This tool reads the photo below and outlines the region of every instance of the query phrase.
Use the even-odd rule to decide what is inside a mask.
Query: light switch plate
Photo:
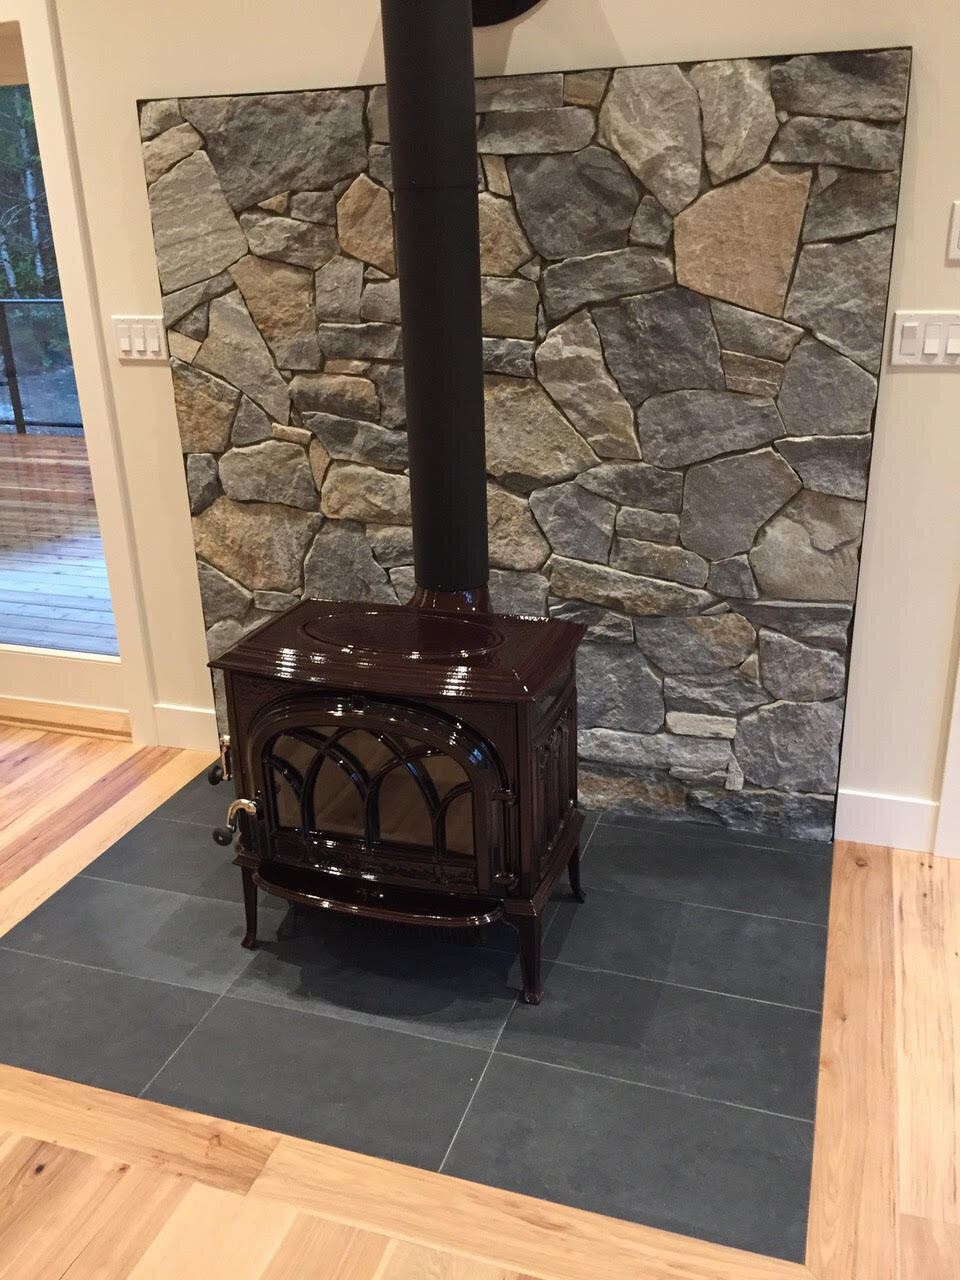
[[[112,317],[114,328],[116,354],[123,361],[141,363],[167,360],[168,353],[162,316],[140,316],[116,315]]]
[[[891,365],[905,365],[936,368],[960,368],[960,312],[922,311],[897,311],[894,316],[891,338],[890,361]]]

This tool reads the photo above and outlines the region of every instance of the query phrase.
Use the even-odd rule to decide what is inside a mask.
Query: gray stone
[[[911,56],[908,48],[873,52],[833,53],[798,56],[778,65],[773,69],[772,88],[777,107],[793,114],[824,115],[888,121],[899,120],[905,113]]]
[[[581,600],[635,616],[678,615],[695,614],[712,603],[712,598],[707,592],[676,583],[636,576],[606,566],[555,556],[551,560],[551,593],[562,598]]]
[[[200,344],[207,335],[209,327],[209,305],[205,303],[197,307],[182,318],[179,323],[180,333],[197,342],[197,346],[192,350],[191,362]],[[176,356],[177,352],[171,350],[171,354]]]
[[[731,740],[736,736],[737,722],[736,718],[672,711],[666,714],[666,724],[668,729],[675,734],[705,738],[711,738]]]
[[[487,374],[485,383],[487,469],[495,477],[532,488],[570,478],[597,462],[595,454],[558,410],[535,380],[505,378]]]
[[[667,676],[664,683],[664,692],[667,709],[671,711],[684,711],[707,714],[738,714],[768,703],[768,694],[757,682],[737,671],[725,671],[712,675],[685,675]]]
[[[481,273],[486,276],[500,275],[508,276],[533,256],[533,250],[519,224],[511,202],[482,191],[478,197]]]
[[[376,424],[322,412],[311,412],[303,415],[304,424],[315,434],[331,457],[337,460],[371,464],[392,471],[403,471],[408,463],[407,437],[405,432],[383,427]]]
[[[379,413],[379,400],[375,385],[369,378],[326,373],[320,374],[306,373],[295,376],[289,384],[290,394],[296,408],[302,412],[317,412],[364,419],[375,419]]]
[[[355,322],[360,319],[360,307],[363,284],[363,264],[357,260],[338,254],[322,267],[315,275],[316,314],[320,321],[342,321]]]
[[[755,628],[739,613],[729,612],[718,615],[677,618],[636,618],[635,623],[635,639],[640,650],[667,674],[703,674],[737,666],[753,651],[756,640]]]
[[[286,505],[259,502],[237,503],[223,495],[193,520],[196,555],[251,590],[260,589],[294,591],[300,587],[303,556],[312,535],[319,523],[319,515]]]
[[[763,595],[782,600],[852,601],[855,595],[859,557],[858,553],[863,514],[863,503],[804,490],[763,529],[750,556],[751,566]]]
[[[412,599],[417,587],[414,567],[410,564],[389,569],[389,578],[391,586],[400,602],[407,603]]]
[[[195,358],[194,365],[221,377],[246,394],[277,422],[287,423],[289,414],[289,398],[286,384],[278,372],[268,349],[250,316],[238,291],[211,300],[208,334]]]
[[[583,729],[578,735],[579,756],[586,761],[616,764],[638,768],[664,768],[682,770],[685,777],[703,778],[720,770],[723,777],[732,753],[729,742],[714,738],[700,739],[664,733],[648,734],[633,731],[625,732],[607,728]]]
[[[361,525],[349,520],[327,520],[317,535],[304,561],[304,597],[317,599],[356,600],[396,604],[397,597],[385,570],[375,561]]]
[[[238,619],[244,615],[254,598],[251,592],[211,565],[202,560],[198,560],[197,569],[205,628],[209,628],[229,618]]]
[[[662,771],[619,768],[611,765],[596,766],[584,762],[579,768],[579,792],[581,804],[588,808],[637,816],[653,815],[660,819],[685,816],[686,789]]]
[[[843,716],[842,701],[823,703],[778,702],[762,707],[742,718],[738,730],[735,751],[747,781],[759,787],[823,794],[833,792],[837,784],[838,759]]]
[[[746,172],[761,164],[779,124],[770,90],[770,66],[765,59],[730,59],[696,65],[688,74],[699,92],[703,125],[704,157],[713,183],[723,182]]]
[[[899,172],[885,173],[869,173],[851,172],[841,174],[830,186],[814,195],[810,201],[802,233],[803,242],[809,242],[846,238],[893,226],[896,221],[900,180]]]
[[[381,404],[381,421],[384,425],[395,426],[404,424],[406,420],[404,374],[402,365],[374,363],[368,367],[368,375],[376,384]]]
[[[722,346],[725,350],[747,354],[771,360],[782,361],[787,359],[804,334],[803,329],[774,318],[718,300],[711,300],[710,306]]]
[[[795,604],[776,602],[739,602],[737,608],[757,627],[771,628],[812,644],[830,648],[842,653],[847,649],[852,610],[849,605],[827,604]]]
[[[319,507],[318,498],[306,452],[296,445],[276,440],[269,440],[252,446],[231,449],[221,457],[219,465],[220,481],[227,496],[235,501],[279,502],[311,512]]]
[[[652,396],[641,406],[637,418],[637,428],[644,459],[654,464],[667,467],[682,466],[724,453],[747,449],[770,442],[783,434],[783,425],[773,400],[722,391],[691,390]]]
[[[585,488],[622,505],[642,507],[660,513],[674,513],[680,511],[683,481],[681,473],[665,471],[645,463],[604,463],[578,476],[577,482]]]
[[[773,449],[763,449],[756,452],[724,458],[692,467],[686,474],[680,536],[684,545],[711,560],[723,559],[748,550],[752,545],[759,529],[800,487],[799,478]]]
[[[298,593],[259,590],[254,593],[254,605],[256,609],[265,612],[284,612],[300,603],[300,597]]]
[[[231,291],[235,286],[229,271],[224,271],[208,279],[167,294],[163,298],[163,317],[165,327],[170,328],[201,307],[213,297]],[[207,321],[204,321],[204,336]]]
[[[203,144],[203,140],[191,125],[182,122],[141,145],[146,182],[149,186],[177,163],[198,150]]]
[[[745,778],[742,768],[734,755],[728,766],[726,778],[724,782],[725,789],[731,791],[740,791],[744,788]]]
[[[374,525],[367,526],[366,534],[367,540],[378,562],[387,569],[413,564],[413,534],[412,527],[403,525]]]
[[[796,794],[765,790],[733,790],[694,788],[689,792],[691,803],[735,830],[821,841],[832,840],[835,797]]]
[[[542,574],[534,572],[522,572],[492,568],[490,572],[489,586],[494,609],[500,613],[520,616],[541,617],[546,615],[548,582]]]
[[[318,337],[326,358],[385,360],[398,360],[402,358],[402,340],[400,326],[382,323],[347,324],[323,323],[318,326]]]
[[[587,626],[587,636],[593,640],[609,643],[631,643],[633,639],[633,625],[631,619],[623,615],[596,606],[574,601],[550,600],[549,611],[551,617]]]
[[[324,514],[331,518],[390,524],[409,522],[411,517],[409,479],[406,475],[378,471],[372,467],[345,462],[333,462],[325,475],[321,497],[321,508]]]
[[[393,218],[390,194],[386,189],[371,180],[365,173],[360,173],[337,203],[337,230],[342,250],[363,261],[369,263],[390,275],[396,271]]]
[[[351,89],[291,93],[251,94],[186,99],[181,101],[182,114],[202,133],[227,198],[235,210],[244,209],[278,192],[332,187],[337,181],[364,168],[367,162],[363,112],[363,92]]]
[[[631,404],[638,406],[651,394],[681,389],[701,388],[721,390],[724,385],[719,346],[707,299],[685,289],[671,288],[595,308],[594,315],[608,364],[622,391]]]
[[[270,438],[272,434],[272,423],[270,417],[247,396],[242,396],[234,419],[230,440],[234,445],[246,445],[256,443]]]
[[[564,100],[563,74],[557,72],[486,78],[476,80],[476,108],[478,113],[493,111],[533,111],[562,105]]]
[[[741,599],[754,600],[760,595],[746,555],[741,554],[715,561],[711,566],[707,581],[707,588],[719,595]]]
[[[534,353],[535,345],[532,341],[510,338],[492,338],[484,337],[483,342],[483,367],[485,372],[517,377],[534,377]]]
[[[234,647],[256,623],[258,619],[249,617],[242,623],[236,619],[226,619],[215,624],[207,631],[206,638],[208,658],[212,661],[218,659],[230,649]]]
[[[797,348],[786,366],[778,407],[787,433],[794,436],[861,435],[871,431],[877,392],[876,380],[856,364],[814,338],[807,338]]]
[[[208,453],[191,453],[186,458],[186,476],[191,515],[196,515],[212,503],[220,492],[217,463],[215,457]]]
[[[777,362],[737,352],[722,351],[721,356],[727,390],[749,395],[775,398],[779,393],[782,384],[783,366]]]
[[[598,333],[588,312],[583,311],[551,330],[536,352],[536,366],[539,380],[570,421],[600,457],[640,459],[640,452],[635,431],[633,411],[607,370]]]
[[[197,368],[174,359],[171,363],[174,397],[183,453],[220,453],[227,447],[234,417],[240,397],[235,388]]]
[[[648,195],[643,197],[637,209],[629,230],[629,240],[631,244],[645,245],[657,248],[664,248],[668,243],[673,233],[673,221],[670,215],[653,196]]]
[[[539,569],[548,557],[550,548],[535,520],[526,499],[493,485],[487,485],[488,535],[490,563],[499,568],[519,570]]]
[[[770,153],[771,161],[789,164],[824,164],[869,170],[888,171],[898,169],[903,141],[903,125],[877,125],[855,120],[802,116],[795,116],[782,125]]]
[[[291,217],[303,220],[333,225],[336,220],[336,204],[334,192],[330,190],[321,191],[301,191],[294,194],[290,200],[288,210]]]
[[[249,255],[231,268],[231,273],[241,293],[251,317],[270,348],[278,365],[284,368],[315,369],[319,367],[321,355],[316,336],[316,323],[313,308],[313,282],[309,272],[283,263],[268,261]]]
[[[179,101],[175,98],[143,102],[140,107],[140,136],[143,141],[150,139],[180,123],[181,119]]]
[[[522,279],[507,279],[499,277],[482,277],[481,282],[481,294],[483,333],[487,336],[522,338],[529,339],[536,336],[539,295],[536,283]]]
[[[893,231],[880,231],[856,240],[806,245],[802,249],[785,311],[788,318],[813,330],[820,338],[875,374],[879,372],[882,355],[886,299],[893,240]]]
[[[166,293],[209,279],[236,261],[247,252],[246,238],[225,198],[206,152],[198,150],[155,181],[148,192],[161,288]]]
[[[549,155],[515,156],[508,161],[508,172],[521,223],[531,244],[545,258],[556,259],[625,247],[637,204],[636,186],[628,169],[616,155],[602,147],[589,146],[571,155]]]
[[[491,112],[484,117],[478,131],[478,149],[481,154],[520,155],[579,151],[591,141],[595,131],[595,121],[592,111],[576,107],[559,107],[528,111],[503,111]]]
[[[361,318],[366,321],[377,321],[393,323],[400,323],[401,317],[400,302],[399,279],[391,279],[386,281],[378,281],[367,283],[363,290],[360,309]]]
[[[679,517],[671,513],[663,513],[625,506],[617,515],[616,530],[618,537],[672,544],[678,542],[679,530]]]
[[[599,116],[601,140],[620,154],[643,184],[671,214],[676,214],[696,197],[700,188],[701,154],[700,106],[696,89],[675,64],[646,67],[623,68],[615,70]]]
[[[772,630],[761,629],[759,636],[759,652],[763,685],[775,698],[798,702],[816,702],[837,697],[843,694],[845,681],[845,663],[842,655],[827,649],[813,647]]]
[[[700,556],[679,546],[669,546],[654,542],[618,538],[610,562],[612,567],[632,573],[679,582],[698,587],[705,586],[709,565]]]
[[[254,210],[240,215],[240,224],[247,237],[251,252],[261,257],[280,261],[312,269],[319,269],[337,254],[337,236],[332,227]]]
[[[566,73],[564,77],[564,102],[573,105],[596,107],[600,105],[610,78],[610,71],[606,69],[597,69]]]
[[[800,476],[806,489],[847,498],[865,499],[872,441],[870,434],[853,436],[809,437],[794,439],[783,439],[777,442],[777,448]]]
[[[371,178],[380,185],[391,191],[394,187],[392,161],[392,151],[389,145],[373,143],[369,149],[369,173]]]
[[[388,143],[390,139],[389,128],[387,95],[385,85],[378,85],[370,89],[366,113],[369,132],[371,141],[375,143]]]
[[[586,305],[644,293],[674,283],[673,263],[668,256],[640,246],[579,258],[571,258],[546,268],[542,278],[543,303],[548,321],[554,322]]]
[[[660,729],[664,719],[664,707],[661,681],[641,654],[634,648],[584,641],[577,653],[578,723],[584,729],[602,726],[608,729],[629,729],[636,733]]]
[[[572,481],[567,483],[533,491],[528,502],[555,553],[581,560],[607,563],[616,513],[614,504]]]

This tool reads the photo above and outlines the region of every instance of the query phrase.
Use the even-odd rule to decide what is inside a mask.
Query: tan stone
[[[289,192],[284,192],[268,198],[259,202],[258,207],[267,211],[283,215],[286,214],[289,201]]]
[[[593,451],[553,403],[535,380],[495,376],[485,378],[486,398],[486,438],[488,471],[496,477],[510,476],[532,487],[567,479],[595,465],[599,461]]]
[[[504,157],[499,155],[486,155],[482,159],[488,190],[497,196],[511,197],[512,191]]]
[[[549,556],[550,548],[535,520],[525,499],[493,485],[488,485],[487,503],[488,507],[490,561],[493,566],[518,570],[532,570],[540,567]]]
[[[727,390],[757,396],[777,397],[780,391],[784,369],[782,364],[755,356],[737,352],[722,351],[721,356]]]
[[[389,192],[361,173],[339,200],[337,206],[337,225],[340,244],[343,251],[392,275],[396,273],[392,211]]]
[[[361,360],[349,359],[327,359],[324,366],[324,371],[329,374],[362,375],[366,373],[369,367],[369,362]]]
[[[314,438],[311,442],[309,448],[309,460],[317,491],[321,490],[324,478],[331,461],[329,454],[319,439]]]
[[[201,344],[199,341],[177,331],[169,330],[167,334],[168,349],[170,356],[186,363],[191,363]]]
[[[282,441],[293,443],[304,448],[308,447],[314,438],[312,432],[306,428],[281,424],[272,424],[272,438]]]
[[[566,73],[564,77],[564,102],[569,105],[596,107],[600,105],[610,77],[610,72],[605,69],[598,69]]]
[[[768,165],[743,178],[707,192],[674,219],[677,282],[703,294],[770,315],[781,316],[792,271],[811,178],[810,170],[786,172]]]
[[[533,255],[533,251],[518,222],[510,201],[482,192],[479,196],[479,214],[481,269],[483,276],[508,276]]]
[[[256,502],[237,503],[226,497],[221,497],[193,520],[195,547],[198,556],[249,589],[292,591],[300,587],[303,558],[312,535],[320,523],[319,515],[279,504]]]
[[[203,145],[203,140],[198,132],[189,124],[184,123],[171,128],[151,140],[144,143],[142,149],[145,175],[147,183],[151,184],[180,161],[190,155]]]
[[[334,462],[327,472],[323,485],[321,507],[323,514],[331,518],[390,524],[409,523],[411,516],[409,478],[405,475],[382,472],[372,467],[346,462]]]
[[[281,367],[310,367],[319,364],[319,351],[316,336],[316,323],[312,303],[312,273],[297,267],[248,255],[229,270],[241,293],[251,316]]]
[[[176,408],[183,453],[218,453],[227,448],[233,421],[241,395],[234,387],[203,371],[174,359],[171,364]]]

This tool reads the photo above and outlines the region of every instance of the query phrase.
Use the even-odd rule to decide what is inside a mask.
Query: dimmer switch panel
[[[960,368],[960,312],[916,311],[912,312],[898,311],[895,315],[892,330],[890,361],[892,365],[910,365],[935,368]]]
[[[167,345],[162,316],[113,316],[116,355],[123,361],[165,361],[168,357]]]

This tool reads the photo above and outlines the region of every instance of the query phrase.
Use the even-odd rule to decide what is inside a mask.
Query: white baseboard
[[[930,853],[934,847],[939,805],[937,801],[914,797],[841,789],[838,794],[835,834],[836,839],[866,843]]]
[[[155,704],[154,709],[159,745],[200,750],[216,750],[218,746],[218,733],[215,711],[211,708],[199,708],[179,706],[174,704]]]

